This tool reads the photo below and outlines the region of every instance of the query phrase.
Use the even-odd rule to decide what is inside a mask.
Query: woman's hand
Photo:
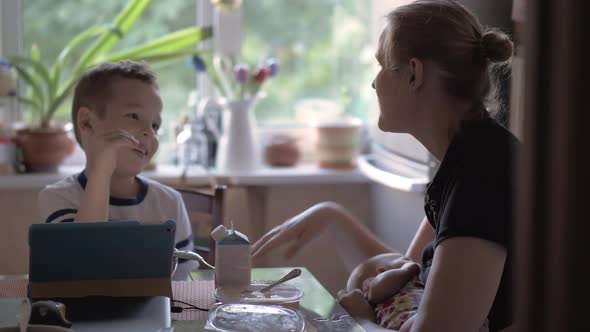
[[[373,322],[375,321],[375,317],[374,310],[365,298],[361,290],[356,289],[351,291],[339,290],[337,297],[339,302],[346,311],[354,318],[358,321],[361,320],[367,320]]]
[[[310,208],[275,227],[252,245],[251,252],[253,258],[259,257],[269,252],[273,249],[286,245],[290,243],[291,245],[285,253],[285,258],[291,258],[300,250],[302,246],[317,236],[337,217],[336,212],[340,207],[335,203],[329,202],[323,202],[313,206]]]

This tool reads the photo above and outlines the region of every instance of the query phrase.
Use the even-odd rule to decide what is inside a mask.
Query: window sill
[[[294,167],[264,167],[259,170],[249,173],[221,173],[214,170],[207,172],[202,168],[197,166],[189,168],[185,178],[182,178],[183,168],[172,165],[160,165],[155,169],[141,173],[146,177],[173,186],[207,186],[215,183],[239,186],[258,186],[316,184],[335,184],[368,183],[369,181],[358,169],[346,170],[337,170],[323,169],[312,163],[303,163]],[[38,190],[67,176],[81,172],[83,168],[79,166],[65,166],[60,168],[58,173],[21,174],[4,176],[0,176],[0,190]]]

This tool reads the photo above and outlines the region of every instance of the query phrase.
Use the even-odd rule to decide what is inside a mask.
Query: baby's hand
[[[362,284],[362,289],[365,296],[369,302],[374,304],[381,303],[388,298],[392,297],[394,295],[399,291],[399,287],[392,287],[391,283],[387,276],[387,272],[380,273],[380,274],[373,278],[367,278]]]
[[[370,303],[380,303],[393,296],[399,292],[411,279],[419,273],[419,267],[417,263],[409,262],[404,264],[401,268],[387,270],[387,271],[380,273],[374,278],[368,278],[363,283],[363,292]]]
[[[99,174],[107,178],[111,177],[116,167],[117,161],[117,155],[120,150],[127,148],[131,150],[140,149],[138,140],[131,134],[123,130],[118,129],[110,132],[98,134],[89,134],[84,141],[84,146],[87,158],[86,172],[93,174]]]
[[[349,291],[340,290],[337,295],[338,301],[344,308],[348,313],[358,321],[364,319],[373,322],[375,321],[375,314],[372,308],[363,296],[360,290],[356,289],[355,290]]]
[[[380,264],[376,269],[378,274],[389,270],[395,269],[399,269],[407,263],[409,263],[413,262],[408,258],[404,256],[397,259],[389,261],[385,263]]]

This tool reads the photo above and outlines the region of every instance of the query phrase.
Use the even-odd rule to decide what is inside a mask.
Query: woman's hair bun
[[[496,29],[492,29],[487,31],[483,34],[481,44],[484,52],[484,56],[492,62],[504,62],[510,60],[513,54],[514,50],[513,43],[508,35],[501,31]]]

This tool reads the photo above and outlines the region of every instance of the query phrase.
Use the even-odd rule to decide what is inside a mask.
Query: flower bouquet
[[[244,63],[237,63],[228,58],[214,57],[209,64],[199,56],[193,56],[192,65],[198,73],[207,73],[207,77],[215,88],[221,99],[221,103],[223,107],[221,135],[218,144],[218,150],[216,154],[216,167],[219,172],[243,173],[254,171],[260,167],[261,153],[258,142],[254,115],[252,111],[256,101],[260,94],[262,85],[277,73],[279,65],[276,59],[270,58],[254,66],[249,66]]]
[[[215,88],[219,96],[228,101],[237,99],[256,98],[258,95],[263,84],[270,78],[276,75],[279,68],[279,62],[274,58],[268,58],[256,65],[249,65],[243,62],[237,63],[234,59],[215,56],[208,64],[200,55],[194,55],[191,60],[193,66],[197,73],[205,73]]]

